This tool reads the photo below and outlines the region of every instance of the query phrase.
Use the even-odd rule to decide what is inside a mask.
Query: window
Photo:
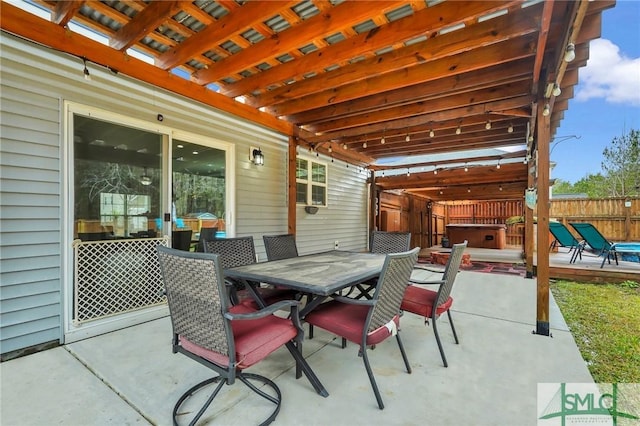
[[[304,159],[298,158],[296,162],[296,203],[317,206],[327,206],[327,165]]]

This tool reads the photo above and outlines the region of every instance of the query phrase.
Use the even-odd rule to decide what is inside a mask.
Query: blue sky
[[[628,134],[631,129],[640,129],[640,0],[618,0],[614,8],[605,10],[602,14],[602,33],[600,38],[591,42],[589,60],[586,67],[579,69],[579,84],[575,86],[574,97],[569,102],[569,108],[565,113],[551,146],[551,160],[558,163],[551,174],[552,178],[560,179],[574,183],[589,174],[601,172],[602,154],[605,147],[609,146],[613,138]],[[573,135],[580,138],[568,138]]]

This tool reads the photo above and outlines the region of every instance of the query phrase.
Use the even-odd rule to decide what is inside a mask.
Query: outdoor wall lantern
[[[257,165],[261,166],[264,165],[264,156],[260,148],[256,148],[258,149],[253,149],[252,154],[252,162]]]

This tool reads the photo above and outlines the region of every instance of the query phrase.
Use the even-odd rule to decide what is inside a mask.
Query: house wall
[[[235,216],[236,236],[253,235],[259,259],[266,260],[261,235],[287,232],[287,149],[288,137],[184,98],[90,64],[91,82],[83,80],[81,60],[22,40],[1,32],[0,48],[2,63],[1,93],[0,202],[0,348],[2,355],[38,345],[63,342],[64,280],[70,279],[66,258],[71,255],[69,214],[64,207],[64,153],[63,102],[67,100],[155,123],[157,114],[164,114],[164,126],[235,144],[236,194]],[[329,164],[329,206],[312,216],[305,213],[303,206],[298,206],[297,240],[301,254],[333,249],[335,240],[340,240],[340,249],[364,249],[367,241],[367,202],[366,175],[353,167],[324,158]],[[259,168],[249,161],[250,146],[260,146],[265,156],[265,165]]]

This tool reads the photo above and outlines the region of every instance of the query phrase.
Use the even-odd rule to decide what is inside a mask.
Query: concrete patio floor
[[[389,339],[370,351],[370,358],[385,404],[385,410],[378,409],[362,360],[357,355],[358,348],[352,344],[342,350],[337,339],[317,328],[313,340],[304,340],[304,355],[330,394],[326,399],[316,394],[305,377],[296,381],[293,358],[283,348],[247,371],[265,375],[275,381],[282,391],[282,407],[274,425],[535,425],[539,416],[537,405],[537,383],[592,382],[592,378],[555,303],[551,297],[551,337],[532,334],[536,317],[536,281],[513,276],[462,271],[453,290],[453,316],[461,345],[455,345],[446,316],[437,322],[450,367],[443,368],[431,326],[425,326],[422,318],[408,314],[401,319],[401,334],[414,373],[406,374],[395,339]],[[170,425],[173,406],[182,393],[197,382],[212,375],[210,371],[182,355],[171,353],[171,329],[169,317],[1,363],[1,425]],[[199,424],[245,425],[258,423],[267,413],[241,383],[226,388],[224,396],[205,415]]]

